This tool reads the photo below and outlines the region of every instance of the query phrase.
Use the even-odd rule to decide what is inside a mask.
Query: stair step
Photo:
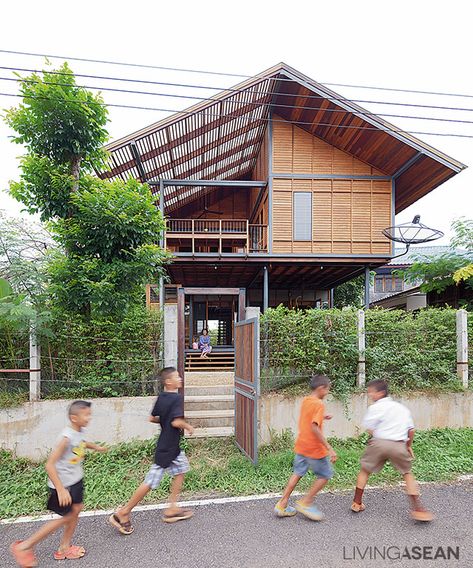
[[[186,415],[193,411],[206,411],[204,412],[224,410],[234,411],[234,395],[230,394],[218,395],[207,395],[193,395],[185,397],[185,407]]]
[[[187,384],[184,390],[185,394],[185,402],[189,396],[216,396],[225,395],[233,397],[233,385],[193,385],[187,386]]]
[[[234,396],[230,394],[219,394],[215,395],[191,395],[185,397],[185,402],[213,402],[234,401]]]
[[[197,428],[195,429],[192,438],[215,437],[229,437],[234,435],[234,429],[231,425],[230,427],[219,427]],[[190,437],[187,434],[186,437]]]
[[[185,413],[186,418],[194,428],[228,427],[232,427],[234,424],[234,409],[227,409],[225,410],[192,410]]]
[[[234,416],[234,410],[194,410],[186,412],[186,418],[190,419],[197,418],[225,418]]]

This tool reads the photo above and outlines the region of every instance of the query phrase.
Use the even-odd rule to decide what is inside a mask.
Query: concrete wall
[[[473,393],[468,391],[463,393],[449,393],[436,396],[430,396],[420,393],[397,399],[411,410],[416,428],[422,430],[445,427],[457,428],[464,427],[473,427]],[[303,397],[293,398],[286,398],[280,395],[270,394],[260,398],[260,443],[268,443],[271,438],[271,432],[280,433],[289,428],[296,435],[299,410]],[[361,394],[352,396],[345,404],[329,397],[326,402],[327,414],[332,414],[334,418],[324,423],[324,431],[327,436],[342,438],[357,436],[361,433],[361,421],[368,405],[367,395]]]
[[[47,455],[56,441],[61,431],[67,423],[67,406],[72,401],[60,400],[47,400],[30,403],[25,403],[20,407],[0,410],[0,447],[13,451],[19,456],[39,460]],[[87,430],[87,437],[92,441],[99,441],[108,444],[115,444],[136,439],[148,439],[158,434],[159,426],[152,424],[147,420],[156,397],[125,397],[121,398],[93,399],[92,404],[92,419]]]
[[[67,407],[70,401],[60,400],[49,400],[24,404],[16,408],[0,410],[0,447],[13,451],[19,456],[39,460],[47,455],[67,421]],[[148,439],[158,434],[160,428],[147,421],[155,397],[127,397],[125,398],[94,399],[92,408],[93,414],[87,435],[90,440],[113,444],[139,439]],[[399,400],[411,409],[417,429],[429,429],[439,427],[473,427],[473,392],[443,394],[439,396],[412,395]],[[271,431],[280,433],[288,428],[297,433],[297,421],[302,397],[293,399],[275,395],[263,395],[260,401],[260,442],[270,442]],[[326,404],[327,412],[333,415],[332,420],[326,422],[324,430],[327,435],[342,438],[357,436],[360,432],[360,424],[367,405],[366,395],[357,395],[350,398],[346,406],[338,401],[328,399]]]

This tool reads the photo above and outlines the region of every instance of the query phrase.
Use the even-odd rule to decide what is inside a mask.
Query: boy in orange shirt
[[[301,408],[298,427],[299,431],[294,448],[295,456],[292,475],[281,498],[274,508],[276,515],[280,517],[294,516],[298,512],[310,519],[316,521],[322,520],[324,516],[313,502],[315,497],[333,475],[332,463],[336,461],[337,455],[322,433],[324,419],[330,419],[331,415],[326,415],[323,400],[330,391],[330,380],[325,375],[316,375],[311,378],[310,384],[312,391],[311,395],[304,398]],[[309,468],[317,478],[306,495],[296,502],[295,507],[287,506],[290,496],[300,479],[307,473]]]

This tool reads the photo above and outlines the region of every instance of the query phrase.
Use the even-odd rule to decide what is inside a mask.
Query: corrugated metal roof
[[[405,254],[394,259],[387,264],[390,266],[400,266],[411,265],[416,261],[418,257],[437,257],[447,253],[453,253],[462,255],[464,254],[468,254],[466,250],[462,249],[456,249],[449,246],[417,246],[413,247]],[[395,256],[403,252],[403,248],[395,248]]]

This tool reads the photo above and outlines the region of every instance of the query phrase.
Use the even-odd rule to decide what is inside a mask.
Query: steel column
[[[183,380],[183,390],[184,388],[185,358],[185,296],[183,288],[178,288],[177,292],[178,296],[177,300],[178,300],[177,310],[178,312],[177,316],[178,340],[178,371]]]
[[[273,251],[273,131],[272,114],[270,110],[269,114],[268,127],[268,238],[268,251],[271,255]]]
[[[370,299],[369,301],[370,293],[370,270],[369,266],[365,266],[365,273],[364,294],[364,305],[367,310],[369,307]]]
[[[269,280],[268,267],[264,265],[263,272],[263,313],[268,309],[269,305]]]

